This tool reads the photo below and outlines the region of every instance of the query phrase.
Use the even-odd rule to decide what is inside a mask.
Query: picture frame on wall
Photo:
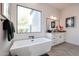
[[[65,23],[66,27],[74,27],[75,23],[74,22],[74,18],[76,17],[72,16],[74,17],[70,17],[66,18],[66,22]]]
[[[51,28],[55,28],[55,21],[51,21]]]

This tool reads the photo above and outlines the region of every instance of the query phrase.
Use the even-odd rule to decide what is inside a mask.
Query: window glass
[[[17,11],[18,9],[17,16],[18,20],[17,18],[18,21],[18,33],[32,32],[41,32],[41,12],[30,8],[24,7],[18,5],[17,8],[18,6]]]

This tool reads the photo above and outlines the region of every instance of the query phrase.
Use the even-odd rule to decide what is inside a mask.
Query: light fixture
[[[52,16],[48,17],[52,20],[57,20],[57,17]]]
[[[50,19],[54,19],[54,16],[50,16]]]

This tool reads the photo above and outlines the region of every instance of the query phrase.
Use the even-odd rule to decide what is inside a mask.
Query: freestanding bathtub
[[[50,52],[51,46],[51,39],[45,38],[37,38],[35,39],[23,40],[15,41],[10,49],[11,55],[25,56],[38,56],[48,52],[49,50]]]

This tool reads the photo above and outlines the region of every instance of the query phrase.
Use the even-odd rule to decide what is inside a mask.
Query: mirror
[[[56,26],[57,21],[58,22],[57,18],[53,16],[49,16],[51,17],[46,18],[46,26],[47,30],[53,30]]]

